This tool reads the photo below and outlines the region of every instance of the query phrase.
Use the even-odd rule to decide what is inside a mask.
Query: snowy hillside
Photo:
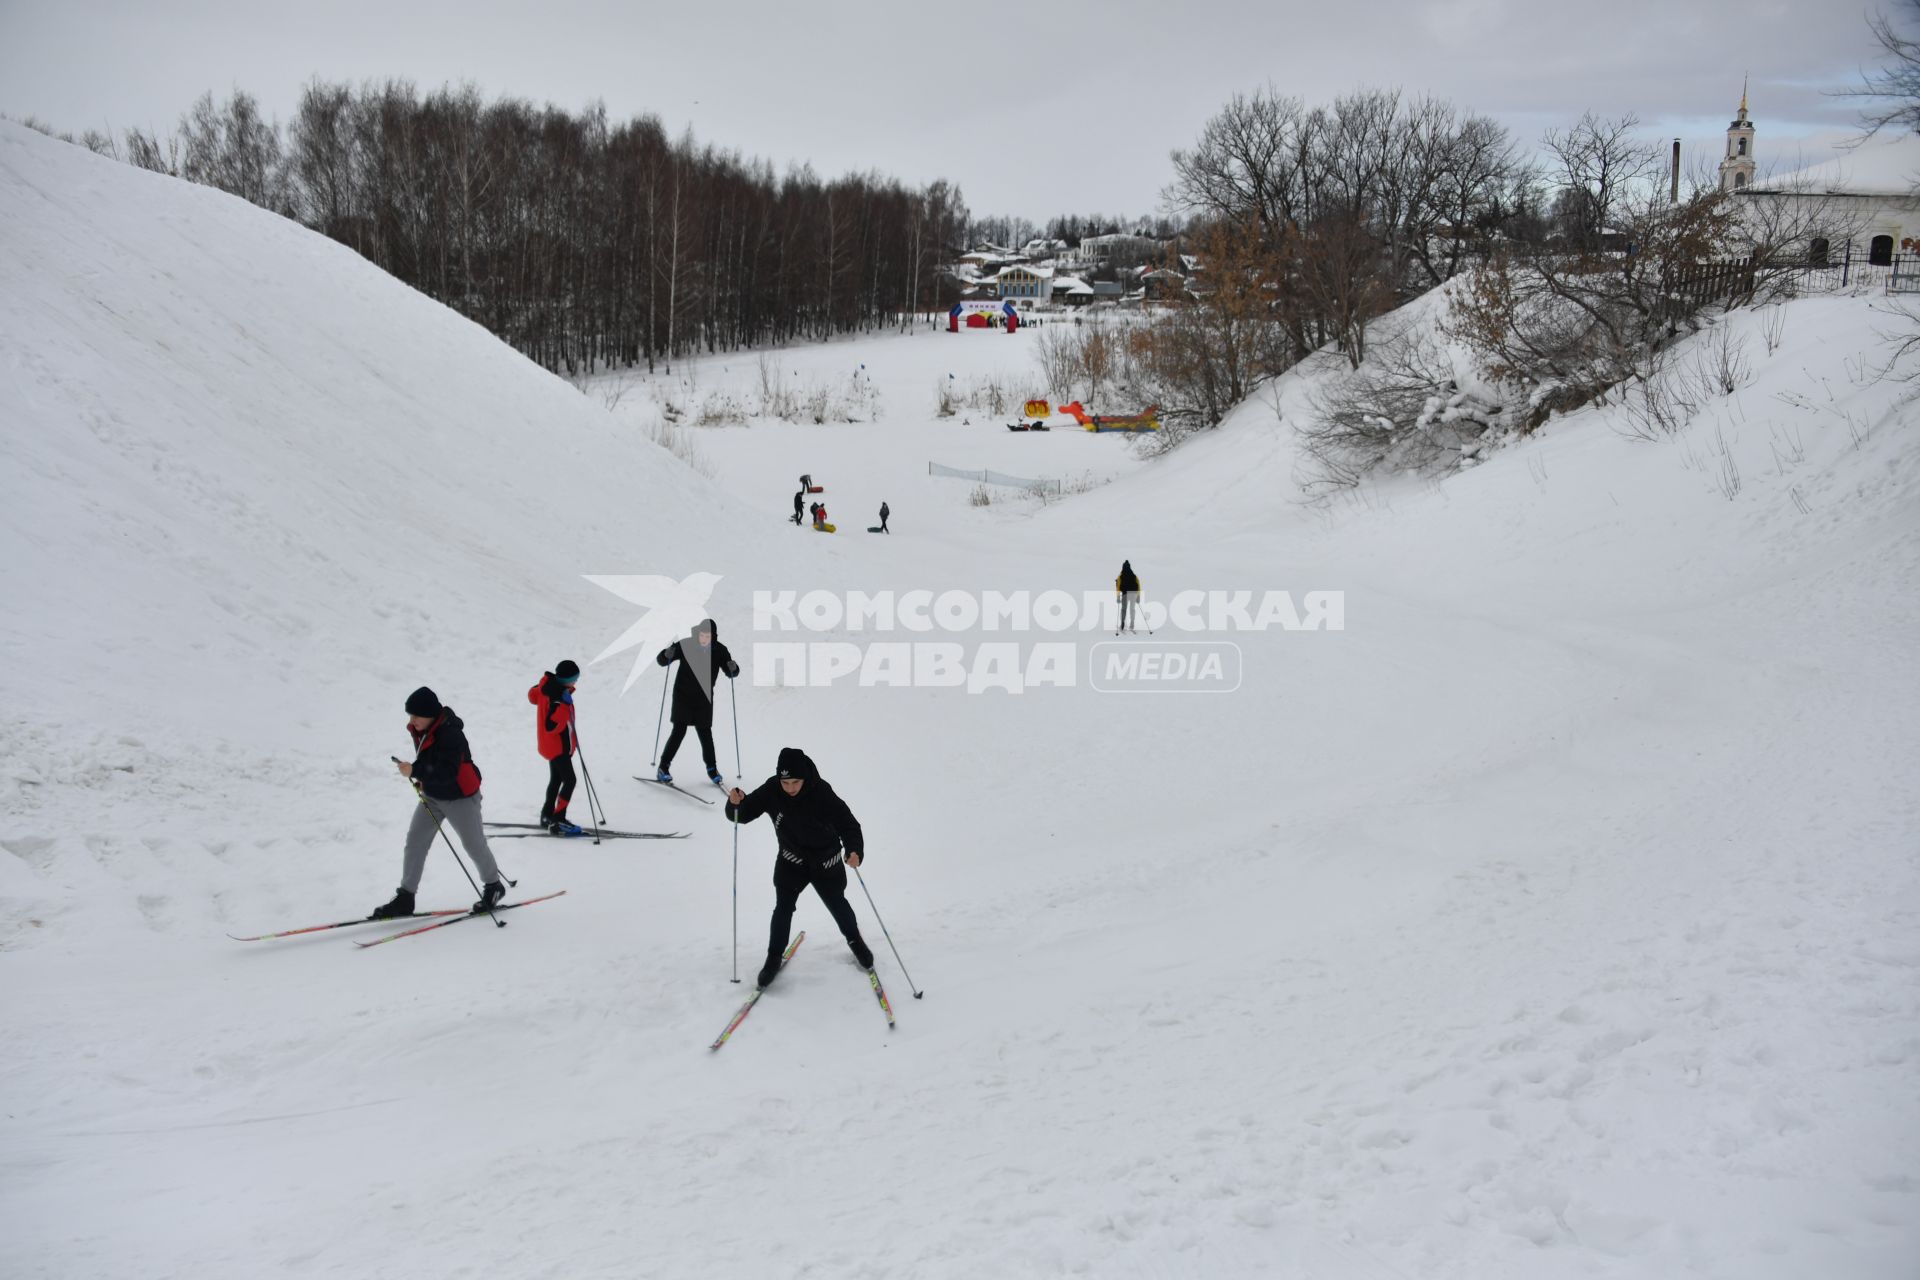
[[[1793,303],[1772,352],[1759,313],[1726,321],[1749,347],[1753,377],[1671,440],[1629,440],[1615,411],[1581,412],[1444,484],[1383,483],[1321,510],[1296,503],[1290,431],[1311,370],[1170,457],[1144,462],[1113,436],[1008,433],[995,414],[937,412],[939,381],[1029,389],[1025,335],[918,331],[777,353],[780,376],[869,405],[860,422],[681,427],[710,478],[646,440],[657,411],[751,398],[775,365],[733,355],[573,389],[336,246],[244,204],[0,125],[0,652],[7,686],[0,741],[0,1212],[9,1276],[692,1276],[1905,1278],[1920,1255],[1920,811],[1912,781],[1920,761],[1920,445],[1907,389],[1859,373],[1885,319],[1857,298]],[[413,799],[385,759],[406,749],[401,699],[424,681],[467,719],[492,820],[532,820],[545,778],[523,692],[555,660],[597,655],[638,612],[580,575],[716,573],[722,638],[751,655],[753,591],[1106,590],[1124,556],[1156,603],[1182,590],[1344,592],[1344,630],[1225,631],[1246,668],[1232,695],[1139,697],[1072,688],[735,687],[745,777],[765,778],[780,746],[805,746],[866,826],[865,882],[925,999],[916,1000],[862,893],[851,894],[900,1020],[891,1033],[820,903],[802,899],[798,956],[721,1053],[706,1048],[732,1012],[733,835],[715,808],[645,785],[661,685],[650,671],[622,698],[627,657],[588,667],[578,696],[586,761],[616,827],[690,833],[675,842],[498,841],[516,896],[568,891],[496,930],[474,923],[360,953],[338,934],[246,945],[225,937],[355,917],[392,893]],[[751,975],[771,908],[772,839],[764,822],[739,832],[740,968]],[[1048,505],[928,474],[930,461],[1094,485]],[[799,472],[823,480],[837,535],[785,523]],[[472,895],[441,849],[430,856],[421,905],[461,907]],[[734,774],[731,698],[718,719],[723,768]],[[894,532],[864,533],[885,498]]]

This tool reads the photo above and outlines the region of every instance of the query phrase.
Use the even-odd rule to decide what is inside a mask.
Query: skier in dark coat
[[[398,771],[416,784],[425,801],[416,805],[405,841],[402,882],[394,898],[371,913],[373,919],[397,918],[414,914],[416,894],[436,830],[442,823],[453,828],[483,879],[482,899],[473,907],[476,913],[490,908],[505,897],[505,888],[485,835],[480,798],[481,775],[472,758],[461,719],[449,708],[444,707],[431,689],[423,686],[408,697],[405,707],[417,757],[410,763],[398,762]]]
[[[571,760],[577,744],[573,733],[573,691],[579,675],[578,665],[570,660],[564,660],[528,691],[528,701],[536,707],[536,732],[537,748],[550,767],[549,781],[540,815],[540,824],[557,834],[578,834],[579,829],[565,816],[578,779]]]
[[[1120,572],[1116,579],[1116,597],[1121,606],[1121,630],[1130,630],[1135,620],[1141,587],[1129,561],[1124,561]]]
[[[883,500],[879,510],[880,524],[879,528],[882,533],[890,533],[887,524],[890,513],[890,509],[887,503]]]
[[[779,752],[776,773],[748,795],[736,787],[729,792],[725,815],[734,822],[750,822],[765,813],[772,814],[778,848],[774,874],[776,903],[771,920],[767,959],[757,978],[758,987],[767,987],[776,977],[789,940],[791,920],[801,892],[810,884],[835,920],[860,966],[872,970],[874,955],[861,937],[854,911],[846,896],[846,866],[859,867],[865,855],[862,829],[849,808],[800,749],[788,747]]]
[[[799,526],[802,522],[803,507],[806,491],[803,487],[794,495],[792,522]]]
[[[736,679],[740,670],[727,648],[717,639],[717,626],[711,618],[698,623],[688,637],[666,648],[657,657],[658,664],[666,668],[678,660],[681,665],[675,679],[672,701],[673,728],[659,761],[657,781],[671,783],[669,767],[690,726],[698,735],[708,776],[715,785],[725,785],[718,770],[712,732],[714,686],[720,673]]]

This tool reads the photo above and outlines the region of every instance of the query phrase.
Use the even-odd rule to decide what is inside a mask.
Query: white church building
[[[1811,216],[1817,210],[1831,226],[1809,229],[1804,249],[1809,263],[1821,266],[1850,252],[1851,260],[1874,266],[1891,266],[1896,254],[1920,254],[1920,136],[1888,129],[1834,159],[1774,176],[1756,177],[1755,130],[1743,91],[1740,109],[1727,130],[1725,151],[1719,165],[1720,188],[1742,202],[1794,202],[1764,211],[1776,215],[1796,207]],[[1778,224],[1792,220],[1776,216],[1766,220]],[[1756,221],[1766,215],[1755,207]]]

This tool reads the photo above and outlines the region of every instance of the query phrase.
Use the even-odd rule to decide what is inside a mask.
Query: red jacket
[[[540,756],[550,760],[572,755],[573,744],[570,731],[575,711],[567,697],[567,689],[552,673],[543,673],[542,680],[528,691],[528,699],[537,709],[536,721],[537,743]]]

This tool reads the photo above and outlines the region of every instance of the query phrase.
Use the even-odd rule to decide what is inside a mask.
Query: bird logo
[[[722,576],[701,571],[678,581],[666,575],[583,575],[585,579],[625,601],[647,611],[589,663],[590,667],[631,648],[639,648],[621,692],[629,690],[650,664],[651,654],[688,635],[695,625],[709,616],[708,604]]]

